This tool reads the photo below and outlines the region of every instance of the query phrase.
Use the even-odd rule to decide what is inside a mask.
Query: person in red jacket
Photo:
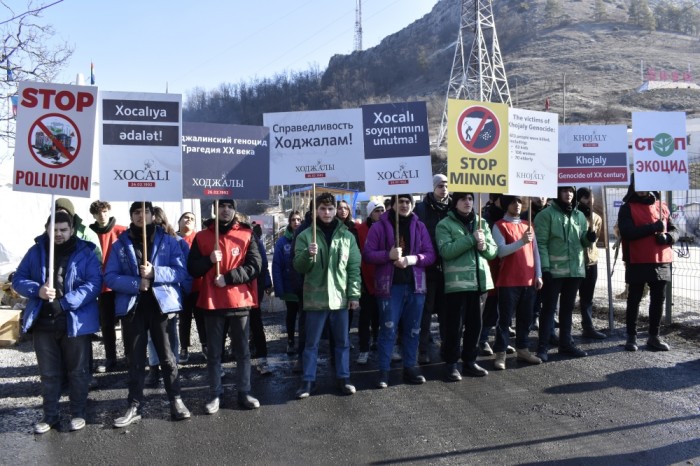
[[[494,347],[495,357],[494,367],[498,370],[506,370],[506,349],[509,343],[511,319],[516,317],[516,338],[515,345],[518,359],[532,364],[540,364],[542,360],[530,353],[528,346],[528,337],[536,291],[542,288],[542,278],[539,255],[533,229],[529,222],[521,219],[522,201],[520,197],[504,195],[501,198],[501,204],[506,210],[504,217],[496,222],[492,228],[492,235],[498,248],[499,270],[495,284],[498,294],[499,314]]]
[[[251,308],[258,305],[257,279],[262,267],[262,261],[252,228],[247,224],[236,220],[236,202],[232,199],[223,199],[219,201],[217,216],[206,228],[196,234],[188,259],[188,271],[193,278],[203,277],[196,306],[203,311],[208,342],[207,353],[207,364],[211,399],[205,406],[205,413],[212,414],[218,412],[223,391],[221,362],[225,336],[225,325],[228,319],[230,333],[237,364],[238,405],[248,409],[259,408],[260,402],[251,395],[250,375],[251,367],[249,342],[249,316]],[[219,236],[217,246],[215,229],[218,228]]]
[[[112,290],[104,285],[98,301],[100,312],[100,326],[105,353],[105,361],[97,366],[96,372],[101,373],[114,371],[116,367],[117,357],[116,353],[115,308],[115,296]],[[107,262],[112,248],[112,244],[117,240],[118,236],[126,230],[125,226],[117,225],[114,217],[110,215],[112,206],[106,201],[96,200],[90,206],[90,212],[96,222],[88,226],[97,234],[102,252],[102,270],[104,274],[104,266]]]
[[[671,245],[678,240],[678,232],[672,221],[667,205],[661,202],[659,191],[636,191],[633,179],[618,215],[618,225],[622,241],[623,259],[626,265],[625,272],[625,281],[629,286],[626,311],[627,340],[625,346],[626,351],[637,351],[637,319],[645,284],[648,284],[650,292],[648,348],[658,351],[667,351],[671,348],[659,335],[660,326],[667,284],[671,277],[671,266],[673,255]]]

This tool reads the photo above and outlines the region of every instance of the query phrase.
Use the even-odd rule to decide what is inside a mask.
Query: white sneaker
[[[401,347],[399,345],[395,345],[391,356],[391,362],[397,362],[402,361]]]
[[[368,363],[369,356],[369,352],[360,352],[358,356],[356,361],[358,365],[359,364],[364,365]]]

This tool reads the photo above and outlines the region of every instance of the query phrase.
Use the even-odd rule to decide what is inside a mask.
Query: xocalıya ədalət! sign
[[[93,87],[30,82],[21,82],[19,88],[14,166],[13,190],[18,191],[82,197],[91,197],[92,168],[97,101],[97,88]]]
[[[100,196],[111,201],[182,201],[181,101],[181,94],[132,93],[122,92],[100,92]]]

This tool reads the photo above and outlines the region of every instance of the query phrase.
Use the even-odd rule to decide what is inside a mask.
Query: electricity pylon
[[[450,79],[447,90],[440,129],[435,147],[440,148],[445,141],[447,130],[447,105],[449,99],[460,99],[487,102],[499,102],[511,105],[511,98],[504,66],[496,31],[492,6],[492,0],[459,0],[461,4],[460,25],[455,51]],[[472,45],[468,57],[465,52],[465,41],[469,36],[473,36]]]

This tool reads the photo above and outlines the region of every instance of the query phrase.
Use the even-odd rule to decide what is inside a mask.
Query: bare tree
[[[74,50],[66,43],[56,43],[52,41],[55,34],[52,26],[41,23],[41,15],[44,10],[64,0],[60,0],[49,3],[38,3],[33,0],[29,0],[24,8],[18,11],[12,1],[0,0],[0,17],[9,18],[0,22],[0,32],[2,40],[2,49],[0,49],[0,126],[0,138],[11,147],[14,145],[15,131],[15,113],[19,81],[27,81],[52,82],[67,63]]]

